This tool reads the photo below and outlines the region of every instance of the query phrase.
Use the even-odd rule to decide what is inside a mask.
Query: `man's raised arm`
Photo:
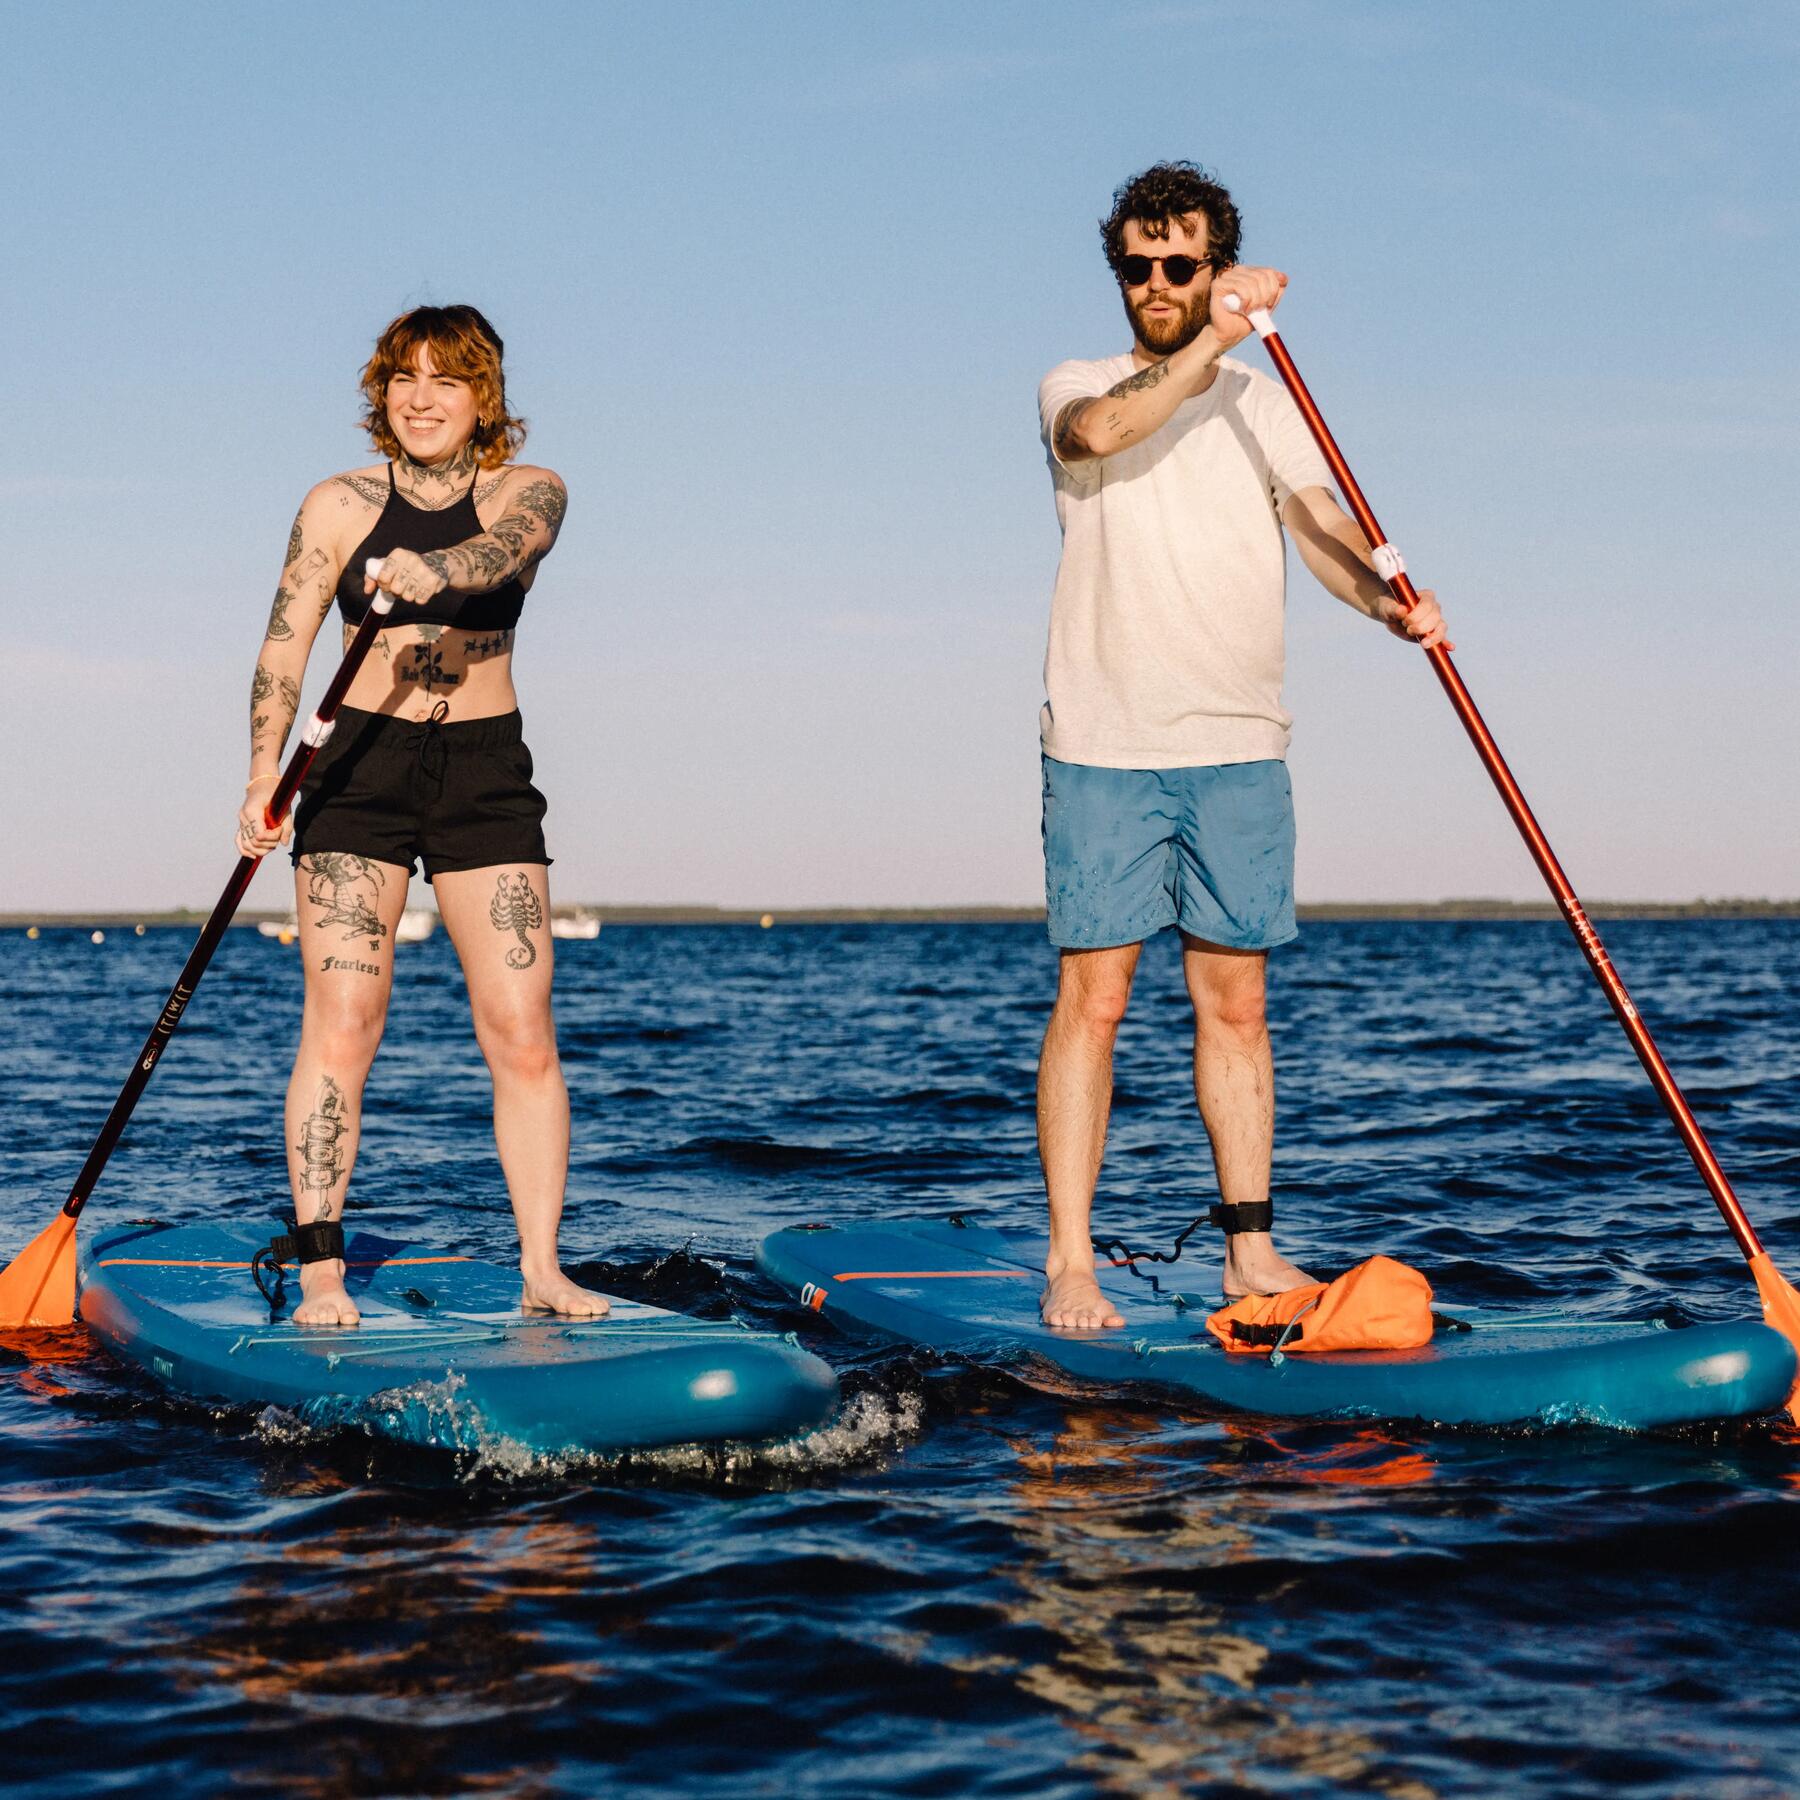
[[[1252,310],[1277,306],[1287,278],[1282,272],[1267,268],[1234,267],[1215,278],[1209,294],[1209,322],[1190,343],[1122,379],[1104,394],[1070,401],[1058,411],[1051,436],[1055,455],[1066,464],[1113,455],[1148,437],[1169,420],[1180,405],[1209,387],[1218,359],[1251,333],[1248,315]],[[1239,312],[1225,310],[1221,300],[1230,293],[1242,303]]]

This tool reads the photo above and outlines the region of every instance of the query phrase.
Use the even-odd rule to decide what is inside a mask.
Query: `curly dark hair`
[[[1136,175],[1116,189],[1111,213],[1099,223],[1106,257],[1116,276],[1124,251],[1123,231],[1127,220],[1137,220],[1147,238],[1168,239],[1171,219],[1203,214],[1208,222],[1209,257],[1216,271],[1237,263],[1241,237],[1241,216],[1228,191],[1205,170],[1185,160],[1158,163]]]

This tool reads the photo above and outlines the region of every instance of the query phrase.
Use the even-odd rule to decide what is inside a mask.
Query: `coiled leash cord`
[[[1096,1252],[1106,1256],[1116,1266],[1122,1266],[1139,1279],[1147,1280],[1156,1296],[1161,1297],[1162,1291],[1157,1277],[1138,1267],[1141,1262],[1172,1264],[1180,1259],[1187,1240],[1204,1225],[1217,1226],[1228,1237],[1251,1232],[1272,1231],[1273,1215],[1272,1201],[1239,1203],[1215,1203],[1203,1214],[1195,1218],[1176,1236],[1169,1252],[1133,1250],[1122,1239],[1093,1237],[1091,1241]]]

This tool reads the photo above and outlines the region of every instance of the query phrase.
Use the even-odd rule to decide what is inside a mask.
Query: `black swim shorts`
[[[523,741],[520,712],[466,721],[411,721],[343,706],[299,793],[292,859],[314,852],[350,852],[409,869],[421,859],[427,881],[437,874],[507,864],[549,864],[542,827],[547,802],[532,784],[533,760]]]

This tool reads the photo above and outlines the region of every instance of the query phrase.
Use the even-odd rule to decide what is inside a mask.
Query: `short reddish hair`
[[[503,373],[503,341],[479,310],[470,305],[420,306],[397,317],[383,330],[360,378],[365,405],[362,423],[377,448],[390,460],[402,454],[387,417],[386,387],[396,372],[413,368],[420,348],[429,346],[435,369],[470,382],[477,402],[478,422],[472,441],[480,467],[499,468],[515,456],[526,438],[526,421],[508,412]]]

